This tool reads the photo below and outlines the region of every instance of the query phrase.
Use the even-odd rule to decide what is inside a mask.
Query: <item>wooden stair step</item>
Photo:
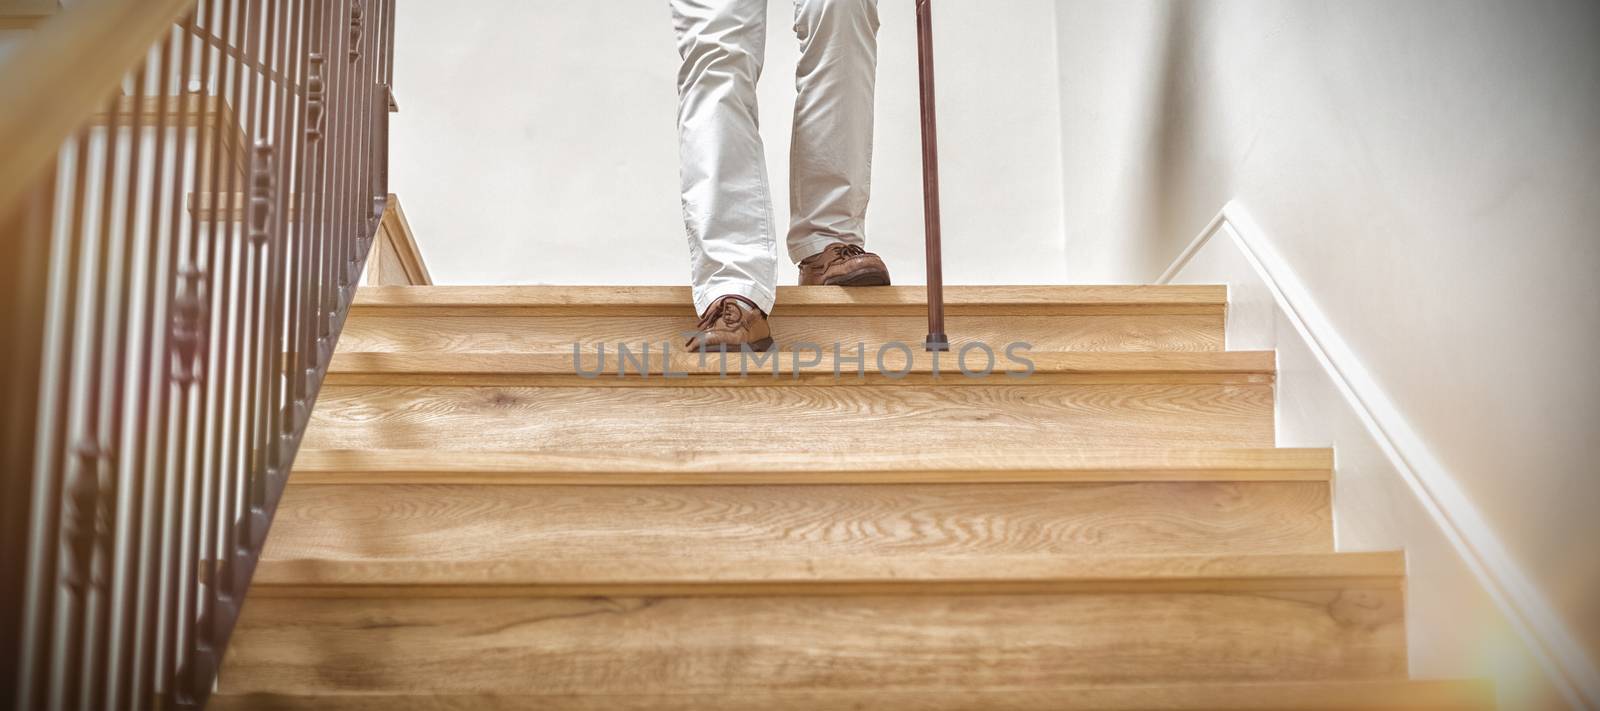
[[[1042,709],[1075,709],[1083,711],[1215,711],[1222,708],[1244,711],[1351,711],[1368,709],[1394,711],[1486,711],[1496,707],[1492,685],[1476,680],[1405,680],[1401,681],[1209,683],[989,690],[943,689],[928,691],[744,691],[738,694],[680,694],[525,696],[464,695],[454,696],[379,694],[316,694],[297,696],[274,694],[215,694],[211,701],[212,708],[223,710],[288,711],[319,708],[334,711],[507,711],[538,708],[547,711],[742,711],[753,707],[773,711],[817,711],[881,709],[908,711],[1036,711]]]
[[[361,485],[290,486],[284,494],[263,559],[275,561],[316,560],[320,564],[428,561],[514,561],[521,558],[578,559],[606,556],[720,558],[859,556],[1107,555],[1213,553],[1313,553],[1333,550],[1328,485],[1320,482],[1129,482],[1125,483],[816,485],[706,486],[601,486]]]
[[[428,315],[389,315],[382,312],[357,313],[348,320],[340,336],[339,348],[353,352],[487,352],[570,353],[575,342],[586,352],[603,342],[613,349],[618,342],[636,349],[640,343],[678,348],[695,328],[696,318],[687,307],[674,315],[640,316],[493,316],[455,315],[443,306]],[[955,349],[978,341],[998,348],[1013,342],[1025,342],[1040,350],[1109,351],[1223,351],[1224,344],[1222,314],[1122,314],[1010,315],[957,315],[947,317],[946,328]],[[780,349],[795,349],[801,344],[818,344],[830,350],[835,341],[850,349],[860,342],[874,351],[883,344],[896,341],[918,346],[928,326],[925,315],[792,315],[783,310],[770,321]]]
[[[569,353],[575,342],[588,350],[598,343],[679,347],[695,326],[696,316],[686,287],[590,287],[514,286],[498,287],[367,288],[360,291],[340,340],[342,349],[354,352],[486,352]],[[1224,345],[1226,286],[1129,286],[947,287],[947,329],[956,347],[983,341],[997,350],[1012,342],[1030,343],[1038,350],[1113,351],[1221,351]],[[788,349],[810,342],[831,351],[832,344],[877,346],[893,341],[918,346],[927,330],[925,296],[922,287],[780,287],[772,325],[779,348]]]
[[[352,316],[382,315],[573,316],[599,317],[620,316],[694,316],[689,287],[674,286],[440,286],[418,287],[382,286],[361,288],[353,305]],[[1226,310],[1227,288],[1221,285],[1114,285],[1106,286],[946,286],[943,294],[947,315],[1056,315],[1079,314],[1126,315],[1149,314],[1221,314]],[[774,313],[788,316],[809,315],[926,315],[926,289],[919,286],[861,287],[854,288],[779,286]]]
[[[1397,585],[1404,574],[1404,555],[1397,552],[1213,555],[1057,556],[1046,555],[893,557],[885,556],[839,556],[823,558],[738,558],[638,557],[615,551],[606,557],[545,559],[528,556],[494,560],[363,559],[353,560],[265,558],[260,560],[251,591],[265,597],[293,597],[315,593],[341,595],[458,596],[491,592],[500,596],[545,597],[622,596],[833,596],[919,594],[1006,594],[1089,591],[1151,592],[1169,590],[1300,590],[1358,580],[1382,586]]]
[[[1109,450],[1055,449],[1041,446],[1022,449],[971,448],[951,451],[918,450],[905,452],[861,451],[835,457],[806,452],[773,451],[732,454],[713,451],[646,452],[635,450],[442,451],[433,449],[301,450],[296,460],[292,484],[475,484],[676,486],[681,485],[925,484],[1207,482],[1328,482],[1333,468],[1333,450],[1322,448],[1202,449],[1182,450]]]
[[[722,561],[671,559],[500,562],[472,565],[322,566],[264,560],[230,648],[223,684],[228,693],[619,694],[896,690],[1043,688],[1107,684],[1301,680],[1400,680],[1407,672],[1400,553],[1265,556],[1007,557],[901,560],[876,558]]]
[[[963,372],[960,354],[893,349],[879,352],[801,352],[701,354],[655,350],[630,353],[626,359],[615,352],[554,353],[432,353],[338,352],[332,360],[325,383],[336,385],[477,385],[669,387],[835,385],[1050,385],[1100,383],[1272,383],[1276,356],[1271,351],[1100,353],[1020,350],[970,353]]]
[[[545,387],[326,385],[321,391],[303,446],[309,449],[379,449],[616,451],[641,453],[703,451],[728,453],[803,452],[824,460],[867,452],[903,453],[971,449],[1122,449],[1271,448],[1275,443],[1272,383],[1092,383],[1016,386],[1001,376],[992,383],[957,387],[890,385],[786,385],[782,387],[645,387]]]

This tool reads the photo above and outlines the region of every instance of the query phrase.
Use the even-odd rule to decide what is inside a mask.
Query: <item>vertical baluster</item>
[[[286,440],[306,425],[309,419],[309,388],[310,360],[315,351],[314,328],[315,318],[314,277],[319,269],[315,256],[321,252],[318,241],[321,204],[319,197],[320,154],[326,118],[326,84],[324,79],[325,45],[321,40],[324,11],[323,2],[312,2],[309,8],[307,34],[307,97],[304,108],[304,139],[297,164],[296,192],[300,200],[300,219],[296,229],[294,282],[291,331],[295,345],[291,366],[287,371],[291,416],[285,419],[282,437]]]
[[[179,610],[183,593],[181,548],[185,511],[181,508],[188,498],[186,446],[188,403],[197,371],[196,354],[203,307],[204,275],[199,272],[193,252],[197,237],[192,220],[185,220],[183,206],[191,179],[198,181],[206,152],[204,129],[196,128],[194,140],[196,147],[193,157],[188,156],[187,142],[180,137],[175,147],[173,198],[168,204],[169,233],[165,259],[166,268],[172,271],[165,282],[159,352],[153,360],[160,383],[154,417],[152,471],[160,472],[151,498],[159,502],[160,545],[146,550],[157,575],[145,593],[144,618],[154,627],[143,640],[139,664],[149,664],[149,673],[136,673],[132,697],[139,700],[161,698],[171,701],[175,693],[173,682],[178,653]],[[182,39],[176,131],[186,129],[192,108],[197,118],[203,116],[203,94],[185,94],[196,51],[192,42],[203,18],[207,29],[213,26],[214,0],[201,0],[200,6],[186,18]],[[198,82],[203,90],[211,69],[211,52],[200,45]]]
[[[370,118],[366,108],[371,95],[366,74],[367,64],[364,44],[367,38],[365,27],[365,13],[368,0],[352,0],[351,64],[349,78],[350,124],[350,141],[345,152],[347,159],[346,205],[348,213],[346,243],[348,247],[341,286],[339,309],[340,318],[353,295],[359,278],[357,267],[362,256],[360,251],[365,242],[365,229],[372,208],[367,171],[366,143],[370,128]],[[336,321],[335,334],[343,323]]]
[[[348,0],[341,4],[341,26],[335,36],[339,44],[336,91],[338,99],[338,133],[331,145],[335,153],[334,178],[329,205],[334,213],[332,238],[335,251],[334,269],[324,306],[327,327],[323,352],[322,369],[324,373],[330,359],[337,327],[337,317],[348,282],[350,257],[353,247],[350,238],[352,231],[351,187],[353,168],[350,152],[355,140],[354,125],[357,108],[354,101],[353,88],[356,83],[353,64],[357,55],[352,54],[353,41],[351,22],[360,0]]]
[[[63,183],[70,183],[68,221],[64,232],[51,231],[47,271],[53,287],[47,298],[46,322],[55,325],[55,330],[41,329],[41,335],[49,339],[41,349],[40,403],[47,405],[37,419],[43,431],[37,435],[37,452],[27,473],[36,479],[31,494],[25,613],[22,629],[24,640],[17,677],[17,708],[48,708],[59,704],[52,664],[57,634],[61,529],[60,500],[64,484],[60,447],[69,422],[69,399],[79,292],[78,267],[80,240],[85,202],[85,181],[90,135],[88,126],[82,127],[71,143],[72,163]]]
[[[308,376],[311,388],[308,394],[311,401],[315,400],[319,385],[317,374],[325,368],[331,339],[331,317],[337,288],[338,268],[342,254],[338,241],[340,218],[337,187],[342,176],[340,154],[344,137],[343,122],[346,111],[343,103],[344,43],[347,36],[344,31],[348,10],[344,2],[332,2],[327,24],[322,33],[327,53],[324,69],[327,77],[328,109],[325,121],[326,137],[319,150],[319,214],[318,227],[321,250],[316,306],[318,323],[317,344],[313,364],[315,371]]]
[[[134,301],[135,264],[139,262],[137,249],[140,239],[136,217],[140,208],[144,119],[150,68],[142,62],[132,73],[132,116],[129,133],[129,147],[118,250],[119,275],[114,288],[108,289],[106,299],[116,299],[116,318],[110,340],[110,352],[104,366],[105,398],[110,402],[103,415],[103,438],[107,448],[103,457],[104,491],[122,493],[102,498],[97,524],[96,578],[102,582],[95,611],[100,623],[89,642],[91,675],[84,705],[86,710],[107,707],[116,683],[121,655],[113,655],[128,634],[125,604],[129,593],[127,548],[133,528],[136,504],[141,493],[136,481],[126,488],[120,483],[136,474],[138,462],[129,458],[131,443],[125,439],[124,427],[130,366],[127,356]],[[158,130],[166,109],[158,93],[154,96]]]
[[[123,325],[119,312],[127,300],[119,298],[128,276],[129,233],[115,231],[120,221],[115,210],[118,191],[117,165],[121,130],[116,128],[117,138],[109,138],[101,189],[100,232],[96,258],[96,282],[92,311],[99,314],[99,324],[90,332],[88,344],[88,406],[84,414],[85,431],[78,440],[86,473],[92,472],[79,492],[86,504],[81,513],[91,516],[86,532],[89,570],[80,676],[82,708],[91,709],[102,704],[109,643],[112,541],[119,495],[115,444],[118,434],[122,356],[118,335]],[[120,189],[130,193],[123,204],[130,209],[133,204],[143,111],[142,75],[146,71],[142,63],[132,72],[134,93],[126,98],[129,109],[128,142],[128,181]]]
[[[210,292],[210,336],[206,341],[209,379],[197,404],[195,450],[200,487],[198,526],[189,532],[192,549],[188,563],[194,566],[195,576],[185,578],[192,607],[183,615],[187,628],[187,664],[180,666],[182,702],[190,704],[203,682],[207,660],[212,650],[211,624],[215,617],[216,585],[222,574],[217,561],[218,539],[228,513],[228,482],[219,469],[228,443],[222,430],[229,393],[229,371],[235,367],[229,327],[235,302],[233,223],[238,170],[236,153],[224,157],[220,152],[212,155],[208,190],[214,201],[228,207],[209,211],[204,230],[212,288]],[[242,116],[243,63],[225,53],[219,56],[219,84],[211,126],[218,147],[236,140],[237,123]],[[226,4],[221,39],[223,44],[247,48],[253,26],[252,1]]]
[[[377,79],[377,57],[371,49],[378,45],[378,30],[382,27],[377,0],[362,0],[368,16],[365,21],[369,29],[364,31],[357,88],[361,109],[358,119],[362,134],[359,144],[354,150],[360,172],[358,186],[360,215],[359,228],[354,236],[359,242],[351,261],[351,283],[344,306],[353,301],[363,264],[369,253],[374,232],[382,212],[385,196],[375,192],[377,175],[374,149],[378,132],[378,98],[381,87]],[[349,313],[346,308],[341,308],[341,315]]]
[[[278,213],[281,217],[276,227],[270,284],[269,361],[264,373],[268,387],[260,443],[263,454],[264,490],[281,487],[287,476],[285,439],[282,435],[291,403],[287,375],[293,361],[286,351],[294,346],[285,329],[291,328],[292,292],[288,287],[289,254],[298,252],[296,238],[305,222],[305,205],[301,192],[304,134],[302,119],[305,98],[296,91],[284,90],[279,115],[283,140],[283,159],[279,163]],[[297,88],[304,88],[306,15],[304,2],[292,2],[290,40],[286,53],[287,75]],[[256,532],[252,542],[265,539],[265,528]],[[259,504],[265,506],[265,494],[263,490]],[[262,510],[263,521],[271,521]]]
[[[328,11],[325,2],[313,2],[310,34],[307,127],[303,195],[305,199],[302,218],[305,235],[300,244],[300,267],[297,271],[297,321],[295,331],[298,337],[295,367],[290,374],[295,390],[294,404],[295,420],[288,435],[305,427],[309,420],[312,399],[311,380],[317,366],[321,316],[320,298],[322,285],[326,282],[325,265],[324,195],[326,140],[330,123],[326,32]]]
[[[352,0],[351,33],[351,142],[347,150],[350,172],[347,186],[350,215],[347,242],[350,246],[345,267],[346,278],[342,283],[340,310],[341,320],[345,307],[353,297],[360,276],[359,267],[364,258],[374,201],[370,192],[371,184],[370,141],[372,125],[370,106],[373,95],[370,68],[370,53],[364,50],[371,34],[368,30],[368,6],[371,0]]]
[[[343,15],[341,3],[333,2],[325,17],[324,26],[319,28],[319,39],[325,49],[324,75],[327,98],[323,123],[324,137],[319,144],[316,158],[317,164],[317,273],[312,304],[316,321],[315,346],[309,354],[311,370],[307,373],[307,404],[313,403],[317,395],[317,374],[323,368],[329,335],[328,296],[335,279],[334,220],[333,186],[336,176],[335,153],[340,138],[339,125],[341,110],[338,100],[340,43],[336,29]]]
[[[186,703],[194,691],[186,675],[180,676],[177,670],[190,668],[197,606],[198,557],[203,554],[199,538],[202,526],[204,435],[208,386],[215,374],[207,369],[212,317],[210,310],[217,275],[213,263],[217,253],[200,219],[192,220],[183,263],[179,275],[179,286],[173,305],[176,379],[180,395],[175,410],[173,451],[182,474],[173,552],[175,597],[172,601],[162,676],[170,685],[167,694],[178,704]],[[222,134],[219,122],[207,140],[204,120],[219,118],[225,59],[221,51],[202,47],[202,87],[215,78],[217,97],[194,96],[198,117],[197,142],[206,147],[196,158],[197,182],[210,187],[212,197],[220,200],[217,187]],[[205,15],[207,29],[224,40],[231,35],[233,12],[227,0],[217,0]],[[213,216],[223,205],[213,202]]]
[[[62,558],[61,583],[67,594],[58,608],[63,616],[55,656],[56,694],[62,708],[76,708],[85,700],[84,687],[93,676],[93,668],[86,675],[85,651],[90,649],[102,621],[97,615],[94,600],[101,583],[94,563],[102,501],[109,494],[100,419],[101,415],[104,317],[111,245],[112,199],[120,133],[119,121],[123,104],[121,95],[112,98],[108,105],[102,165],[96,174],[99,204],[95,214],[96,237],[93,252],[81,252],[79,268],[88,272],[82,328],[70,337],[83,341],[67,364],[68,372],[83,376],[71,378],[75,385],[68,409],[67,438],[62,456],[66,471],[66,487],[62,505]],[[88,234],[76,234],[87,241]]]
[[[163,416],[155,417],[152,399],[166,400],[168,380],[161,375],[166,365],[164,310],[158,296],[172,262],[163,258],[164,249],[177,239],[177,225],[162,231],[163,206],[181,203],[185,196],[182,192],[182,135],[176,136],[172,180],[166,178],[166,139],[168,130],[183,131],[183,120],[171,121],[173,108],[182,116],[183,85],[188,73],[189,32],[181,30],[178,82],[171,81],[175,40],[169,35],[162,44],[157,77],[159,104],[155,124],[154,161],[145,257],[147,274],[141,299],[142,331],[138,361],[139,378],[132,401],[147,425],[136,432],[125,459],[138,472],[132,477],[134,509],[124,550],[131,563],[128,633],[119,648],[121,656],[110,706],[114,708],[136,708],[148,705],[149,688],[143,681],[154,655],[154,586],[159,584],[157,572],[161,519],[160,503],[167,473],[152,464],[164,438]],[[192,13],[182,21],[186,27],[194,22]]]
[[[263,231],[263,255],[267,271],[263,296],[263,311],[255,340],[260,346],[261,359],[255,372],[257,401],[251,412],[252,420],[249,430],[254,455],[249,467],[250,477],[248,508],[240,538],[242,545],[255,549],[264,540],[268,491],[279,463],[277,440],[269,436],[276,431],[276,414],[280,412],[278,383],[282,359],[281,317],[283,309],[282,269],[289,224],[294,218],[289,201],[289,163],[293,160],[295,135],[290,107],[294,99],[288,85],[297,78],[298,53],[299,5],[281,2],[283,28],[276,54],[284,81],[276,85],[273,120],[273,144],[278,147],[270,206],[272,212]]]
[[[237,482],[235,502],[238,514],[231,523],[230,544],[225,552],[227,575],[223,589],[235,607],[242,603],[237,594],[243,591],[238,550],[250,541],[253,481],[252,464],[255,459],[255,411],[260,397],[258,371],[260,363],[265,356],[260,331],[265,304],[263,294],[267,236],[275,214],[276,166],[276,131],[272,114],[277,82],[267,80],[279,67],[276,61],[281,24],[281,3],[268,2],[263,10],[264,29],[258,55],[257,85],[254,94],[252,122],[258,127],[252,150],[251,172],[247,182],[249,208],[245,218],[246,239],[243,246],[248,256],[247,289],[242,292],[245,304],[238,334],[242,355],[235,388],[242,393],[230,434],[236,443],[229,466]],[[215,636],[220,643],[231,628],[231,620],[219,620]]]

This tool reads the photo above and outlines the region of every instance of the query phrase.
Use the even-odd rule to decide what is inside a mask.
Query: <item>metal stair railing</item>
[[[206,704],[387,200],[388,117],[393,70],[394,0],[100,0],[72,4],[39,25],[0,67],[0,328],[7,343],[0,357],[0,708],[197,708]]]

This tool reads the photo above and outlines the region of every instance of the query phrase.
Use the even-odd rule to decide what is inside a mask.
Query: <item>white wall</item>
[[[1245,206],[1335,328],[1555,609],[1591,656],[1600,655],[1600,560],[1588,542],[1600,539],[1600,286],[1600,5],[1581,0],[1528,2],[1250,1],[1063,0],[1058,6],[1068,273],[1073,282],[1152,281],[1230,198]],[[1354,531],[1363,545],[1403,539],[1400,530]],[[1383,521],[1355,508],[1383,503],[1344,498],[1342,518]]]
[[[397,24],[396,92],[402,111],[393,118],[392,188],[401,198],[433,275],[438,283],[672,284],[688,279],[687,253],[679,206],[675,122],[677,57],[667,0],[476,0],[454,3],[401,0]],[[1060,283],[1065,277],[1054,14],[1050,0],[961,0],[940,3],[936,15],[947,281],[954,283]],[[923,283],[921,194],[913,3],[882,0],[877,134],[873,199],[868,218],[868,246],[887,257],[896,283]],[[792,0],[770,0],[767,68],[759,91],[776,210],[787,214],[787,159],[796,49]],[[794,283],[793,266],[782,266],[779,283]]]

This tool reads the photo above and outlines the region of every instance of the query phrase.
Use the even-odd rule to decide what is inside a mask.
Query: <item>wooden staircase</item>
[[[779,342],[823,344],[779,354],[780,377],[759,366],[745,377],[677,351],[693,322],[686,288],[380,287],[362,290],[343,335],[212,701],[220,709],[1180,709],[1491,708],[1494,694],[1481,682],[1407,680],[1402,553],[1333,553],[1329,450],[1274,449],[1274,354],[1224,351],[1224,287],[1163,287],[953,287],[946,292],[954,347],[980,339],[996,350],[995,373],[974,379],[955,370],[956,356],[886,351],[891,376],[877,372],[872,354],[892,339],[916,345],[924,329],[920,288],[781,288],[774,330]],[[588,377],[573,372],[573,341],[592,358],[596,344],[651,342],[652,375]],[[834,377],[833,342],[865,345],[867,375]],[[1028,378],[1002,352],[1012,341],[1032,343]]]

